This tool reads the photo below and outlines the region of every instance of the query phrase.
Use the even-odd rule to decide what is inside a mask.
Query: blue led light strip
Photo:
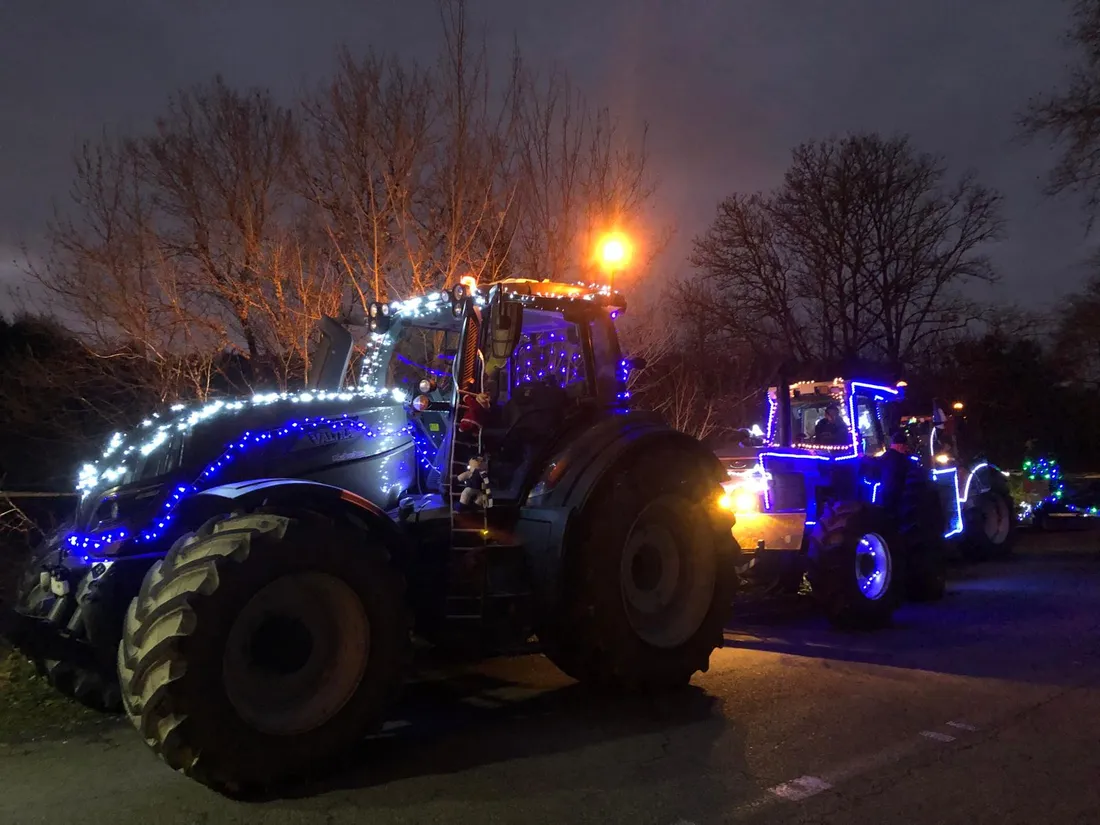
[[[449,376],[449,372],[430,368],[424,365],[419,364],[404,356],[399,353],[394,353],[394,357],[400,362],[406,365],[428,374],[440,377],[445,377]]]
[[[245,432],[227,446],[220,457],[208,465],[190,485],[178,485],[168,497],[159,514],[145,529],[132,532],[122,529],[103,533],[81,534],[73,533],[68,536],[66,542],[69,548],[77,550],[97,550],[120,541],[131,539],[136,543],[155,541],[173,518],[175,510],[184,498],[203,489],[212,478],[241,453],[248,448],[290,435],[298,435],[321,428],[337,429],[347,427],[361,430],[368,439],[387,438],[414,433],[410,424],[389,432],[375,432],[362,422],[349,419],[346,414],[343,418],[305,419],[299,422],[292,422],[278,429],[257,433]]]

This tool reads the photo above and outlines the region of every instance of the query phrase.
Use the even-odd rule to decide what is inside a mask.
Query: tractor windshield
[[[857,422],[857,430],[860,452],[874,454],[884,451],[886,447],[885,428],[880,416],[880,408],[875,399],[861,395],[857,395],[854,400]]]
[[[585,362],[583,343],[579,325],[566,321],[561,314],[549,311],[529,310],[524,313],[522,331],[518,345],[508,366],[508,386],[513,389],[527,383],[539,383],[553,385],[573,394],[585,394],[587,387],[587,366]]]
[[[827,420],[827,412],[830,406],[837,406],[838,412],[836,417],[838,437],[830,440],[850,444],[850,437],[845,434],[850,431],[847,412],[845,405],[832,396],[815,394],[793,398],[791,407],[792,417],[792,427],[791,432],[795,443],[808,443],[816,441],[819,431],[819,424]]]
[[[440,330],[411,325],[402,325],[398,331],[391,356],[387,365],[384,383],[387,388],[401,389],[408,397],[416,396],[419,383],[427,377],[441,386],[449,383],[453,361],[458,350],[459,335],[457,331]]]
[[[428,377],[441,386],[449,384],[452,366],[459,344],[461,321],[452,314],[449,304],[438,302],[407,309],[398,303],[385,331],[373,333],[369,336],[359,371],[359,386],[401,390],[407,399],[417,394],[417,388],[420,381]]]

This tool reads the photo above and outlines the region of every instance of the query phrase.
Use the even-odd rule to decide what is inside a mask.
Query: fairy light
[[[155,454],[177,434],[185,434],[198,425],[213,418],[277,404],[303,405],[317,403],[391,400],[397,403],[407,403],[409,396],[403,389],[384,387],[386,371],[397,337],[393,324],[428,319],[453,310],[455,300],[450,292],[435,292],[378,305],[392,326],[390,332],[371,332],[360,367],[360,376],[356,387],[337,391],[314,391],[258,393],[247,399],[218,400],[195,407],[174,403],[165,419],[157,412],[142,421],[138,429],[128,436],[118,433],[112,434],[98,462],[83,465],[77,474],[76,489],[83,497],[104,484],[124,479],[132,469],[130,459],[145,459]],[[510,300],[528,304],[550,299],[556,303],[603,302],[614,297],[621,306],[624,302],[604,284],[563,284],[554,282],[514,279],[480,286],[470,296],[476,306],[486,306],[486,290],[498,286]],[[578,352],[569,363],[557,363],[558,374],[573,375],[584,366]],[[624,389],[619,392],[619,400],[628,399],[630,394]],[[615,314],[623,311],[620,305]]]
[[[188,432],[200,424],[216,417],[279,404],[298,405],[365,400],[379,401],[384,399],[401,400],[395,391],[369,387],[336,391],[302,391],[295,393],[259,393],[247,399],[219,400],[191,409],[183,406],[174,418],[165,420],[149,435],[138,432],[129,442],[119,434],[112,435],[100,461],[83,465],[78,474],[75,490],[84,495],[104,483],[117,481],[128,473],[130,466],[127,462],[132,457],[147,458],[164,445],[175,434]],[[120,461],[107,466],[102,463],[121,451]],[[147,420],[143,429],[152,428],[160,416],[156,415]]]
[[[170,524],[180,503],[187,497],[209,487],[216,476],[241,455],[250,449],[290,435],[300,436],[306,433],[326,428],[334,430],[345,428],[357,429],[367,440],[384,440],[412,434],[414,429],[408,424],[389,431],[375,431],[365,423],[351,419],[345,415],[338,418],[322,418],[291,421],[279,428],[257,433],[245,432],[228,444],[218,458],[206,466],[192,483],[177,485],[169,495],[152,522],[143,528],[133,531],[123,528],[101,533],[72,533],[65,540],[69,548],[84,551],[95,551],[127,539],[147,543],[158,539]]]

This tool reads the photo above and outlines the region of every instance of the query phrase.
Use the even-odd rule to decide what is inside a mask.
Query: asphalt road
[[[909,606],[899,613],[895,628],[871,634],[840,634],[797,607],[762,611],[741,618],[692,691],[676,700],[632,702],[593,699],[538,657],[488,663],[475,671],[413,686],[388,732],[369,743],[344,774],[271,800],[245,803],[227,800],[171,772],[150,756],[131,730],[115,725],[70,741],[0,746],[0,823],[109,823],[116,825],[223,823],[555,823],[618,823],[668,825],[727,823],[848,823],[924,825],[947,823],[1100,823],[1100,533],[1048,537],[1023,543],[1017,560],[957,570],[947,600],[934,606]]]

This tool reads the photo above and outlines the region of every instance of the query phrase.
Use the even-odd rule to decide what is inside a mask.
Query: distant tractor
[[[806,580],[814,597],[832,621],[840,626],[873,627],[884,625],[903,598],[930,600],[942,597],[946,580],[944,538],[958,528],[957,507],[940,499],[939,491],[913,455],[903,460],[903,482],[897,501],[890,506],[882,499],[886,451],[890,448],[887,405],[901,397],[902,387],[840,378],[820,381],[781,382],[768,391],[769,418],[762,446],[738,454],[721,455],[729,470],[724,504],[737,515],[734,532],[743,554],[742,572],[748,582],[775,592],[795,592]],[[828,432],[818,424],[830,417]]]
[[[1007,473],[979,454],[968,461],[962,449],[960,426],[962,402],[955,403],[953,414],[946,414],[938,400],[933,402],[932,415],[908,417],[902,420],[914,454],[940,487],[944,501],[957,507],[957,516],[948,535],[950,542],[965,559],[976,561],[1006,557],[1010,554],[1016,531],[1017,518]]]
[[[412,636],[482,655],[521,650],[534,635],[551,661],[582,683],[626,691],[676,688],[707,667],[729,614],[739,556],[728,513],[720,507],[725,469],[699,442],[630,407],[625,378],[638,364],[622,357],[612,318],[626,306],[617,293],[576,285],[516,279],[370,306],[368,347],[357,386],[344,386],[352,348],[351,332],[328,318],[306,391],[223,400],[150,418],[137,432],[112,438],[101,460],[83,469],[76,520],[50,542],[26,575],[20,601],[7,615],[14,639],[60,689],[104,708],[121,704],[145,741],[172,768],[225,792],[292,778],[350,746],[383,721],[404,676]]]

